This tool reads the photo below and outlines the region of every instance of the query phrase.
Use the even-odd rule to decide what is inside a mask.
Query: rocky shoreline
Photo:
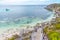
[[[60,27],[59,27],[60,25],[60,14],[59,16],[60,12],[58,11],[54,11],[56,10],[53,11],[55,15],[54,16],[52,19],[52,20],[46,22],[40,23],[38,23],[32,27],[28,26],[29,27],[19,28],[15,28],[9,29],[0,35],[0,40],[50,40],[50,38],[48,37],[50,37],[49,33],[52,32],[60,32],[60,29],[59,28],[60,28]],[[59,25],[59,26],[57,27],[54,27],[57,26],[58,23]],[[58,31],[56,28],[57,28],[59,29]]]

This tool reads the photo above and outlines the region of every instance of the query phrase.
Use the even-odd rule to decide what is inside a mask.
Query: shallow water
[[[19,6],[13,5],[15,6],[9,5],[11,6],[0,6],[0,28],[7,28],[14,27],[12,28],[17,27],[18,27],[23,24],[27,24],[36,23],[43,20],[44,21],[49,18],[50,18],[50,17],[53,13],[48,11],[45,9],[43,8],[46,6],[39,5],[41,6],[37,5],[29,5],[21,6],[23,5]]]

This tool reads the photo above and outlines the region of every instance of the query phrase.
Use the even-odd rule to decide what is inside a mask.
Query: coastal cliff
[[[60,7],[60,4],[56,3],[48,5],[46,5],[48,6],[44,8],[48,10],[51,11],[55,10]]]

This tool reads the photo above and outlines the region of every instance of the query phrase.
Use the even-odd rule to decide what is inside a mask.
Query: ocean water
[[[3,28],[9,28],[13,27],[13,28],[17,27],[21,27],[21,25],[25,24],[29,24],[34,23],[32,24],[39,22],[40,20],[40,22],[44,21],[49,18],[53,15],[53,13],[48,11],[49,10],[47,10],[43,8],[47,6],[43,5],[45,6],[41,5],[13,5],[5,6],[7,5],[3,6],[0,6],[0,29]]]

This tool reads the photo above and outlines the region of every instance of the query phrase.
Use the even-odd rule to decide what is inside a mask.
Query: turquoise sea
[[[9,28],[13,27],[13,28],[17,27],[21,27],[21,25],[28,24],[34,23],[32,24],[39,22],[40,21],[41,22],[47,20],[49,18],[51,18],[51,15],[53,18],[52,14],[53,16],[53,13],[48,11],[48,10],[45,9],[46,6],[44,5],[4,5],[0,6],[0,29],[3,28]]]

